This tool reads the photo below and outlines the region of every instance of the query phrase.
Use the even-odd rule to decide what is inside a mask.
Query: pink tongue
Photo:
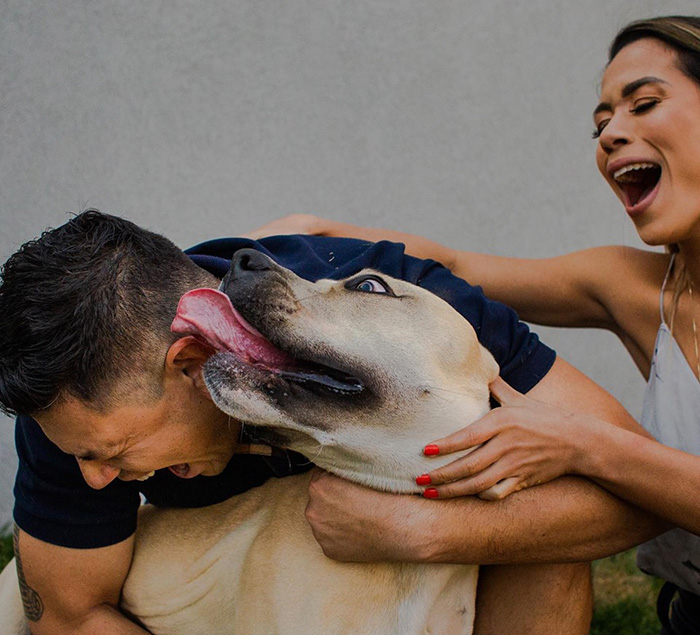
[[[175,333],[197,335],[204,338],[211,346],[220,351],[226,350],[234,353],[244,361],[253,364],[257,363],[276,368],[294,365],[294,358],[276,348],[239,314],[233,306],[228,296],[217,290],[203,287],[186,293],[180,300],[176,315],[170,329]]]

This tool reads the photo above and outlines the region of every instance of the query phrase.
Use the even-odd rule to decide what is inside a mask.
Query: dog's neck
[[[387,421],[385,412],[382,422],[375,425],[318,434],[295,442],[289,448],[304,454],[315,464],[330,472],[347,479],[378,490],[400,493],[415,493],[423,491],[415,482],[417,476],[447,464],[468,453],[470,449],[446,455],[427,456],[422,453],[425,445],[465,427],[489,411],[488,389],[484,387],[483,394],[475,401],[473,387],[468,398],[457,390],[436,396],[423,415],[419,413],[410,422],[405,419],[405,413],[399,414],[395,421]]]

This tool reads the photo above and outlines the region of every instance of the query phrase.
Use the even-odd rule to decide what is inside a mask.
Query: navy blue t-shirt
[[[308,460],[294,453],[276,458],[236,454],[221,475],[180,479],[165,468],[146,481],[114,481],[102,490],[94,490],[85,483],[74,457],[62,452],[50,442],[33,419],[21,415],[16,422],[16,441],[19,465],[14,491],[15,499],[14,518],[19,527],[34,537],[49,543],[76,548],[95,548],[117,543],[135,532],[137,512],[142,493],[148,502],[159,506],[198,507],[216,503],[261,484],[271,476],[283,476],[309,469]],[[406,255],[402,244],[386,242],[372,243],[353,239],[306,236],[275,236],[257,242],[241,238],[223,238],[203,243],[185,251],[195,263],[221,278],[228,270],[233,253],[240,248],[251,247],[260,250],[304,278],[313,281],[323,278],[343,279],[367,268],[416,284],[446,300],[472,324],[481,343],[493,354],[501,369],[501,376],[520,392],[527,392],[545,376],[554,362],[555,353],[538,339],[510,308],[485,298],[480,288],[468,284],[434,261],[417,259]]]

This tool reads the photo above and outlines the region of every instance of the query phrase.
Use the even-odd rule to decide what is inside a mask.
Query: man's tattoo
[[[44,610],[43,603],[38,593],[33,589],[27,585],[24,575],[19,546],[19,528],[15,523],[13,534],[13,542],[16,564],[18,578],[22,601],[26,618],[30,621],[37,622],[41,619]]]

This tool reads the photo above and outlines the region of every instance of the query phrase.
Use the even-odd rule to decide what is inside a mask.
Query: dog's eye
[[[346,286],[346,288],[368,293],[372,293],[393,294],[389,286],[381,280],[375,277],[365,277],[349,282]]]

